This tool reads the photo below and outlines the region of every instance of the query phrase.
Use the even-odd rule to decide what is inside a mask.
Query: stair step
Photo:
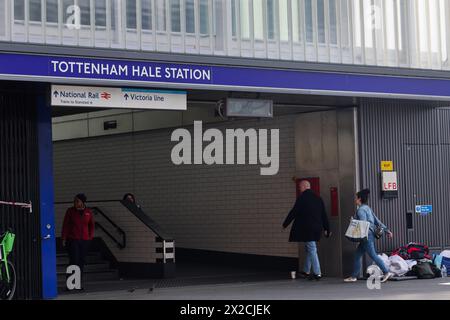
[[[91,248],[87,255],[85,259],[85,263],[83,275],[83,283],[88,284],[93,282],[112,281],[119,280],[119,271],[115,269],[110,269],[110,261],[103,258],[100,251],[95,251],[95,248]],[[69,263],[69,257],[67,253],[63,250],[59,250],[57,253],[57,283],[58,289],[64,290],[66,287],[66,277],[67,279],[66,269]]]
[[[103,263],[98,263],[86,264],[84,267],[84,271],[87,272],[95,272],[106,271],[110,270],[110,264],[107,262],[101,262]],[[58,265],[57,268],[57,272],[58,274],[63,273],[65,274],[67,267],[67,265]]]
[[[92,256],[92,257],[96,256],[101,257],[101,253],[97,251],[91,251],[89,252],[88,252],[87,256]],[[64,257],[68,257],[68,253],[66,252],[59,252],[61,253],[57,253],[56,256],[58,258]]]
[[[86,282],[96,281],[113,280],[118,280],[119,278],[119,274],[118,270],[114,270],[110,269],[110,270],[99,272],[85,272],[83,276],[83,281]],[[66,276],[63,272],[62,274],[58,274],[57,281],[58,279],[58,286],[62,286],[65,287],[66,281]]]
[[[100,256],[102,255],[94,255],[90,256],[87,256],[85,260],[86,262],[86,264],[94,264],[103,263],[106,261]],[[67,256],[63,257],[62,255],[61,257],[57,257],[57,265],[59,266],[64,265],[68,265],[69,263],[69,257]]]

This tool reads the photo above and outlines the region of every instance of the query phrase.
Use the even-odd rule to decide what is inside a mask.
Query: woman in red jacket
[[[92,210],[86,207],[86,196],[83,194],[77,194],[74,199],[74,206],[68,209],[66,212],[63,224],[62,233],[63,246],[67,249],[69,256],[69,264],[79,266],[82,274],[85,261],[85,258],[88,252],[90,242],[93,238],[95,225]]]

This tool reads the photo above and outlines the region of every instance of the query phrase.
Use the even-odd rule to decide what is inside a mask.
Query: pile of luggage
[[[385,254],[379,255],[388,269],[397,277],[415,277],[421,279],[432,279],[438,277],[448,277],[447,269],[448,271],[450,268],[450,250],[446,250],[438,254],[431,254],[427,245],[416,243],[410,243],[407,245],[395,249],[389,257]]]

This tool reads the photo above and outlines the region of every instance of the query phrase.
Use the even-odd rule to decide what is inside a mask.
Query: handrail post
[[[175,257],[176,256],[175,251],[175,246],[176,248],[175,244],[175,240],[171,241],[173,242],[173,262],[175,263],[176,262]]]
[[[163,240],[163,262],[165,265],[166,261],[166,242],[167,241]]]

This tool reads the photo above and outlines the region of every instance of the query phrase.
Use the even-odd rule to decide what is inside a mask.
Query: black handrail
[[[98,222],[97,221],[95,222],[96,226],[100,228],[107,236],[117,244],[120,249],[124,249],[126,246],[126,233],[115,223],[98,207],[91,207],[91,209],[98,213],[106,219],[116,230],[122,237],[122,242],[119,241],[109,232]]]
[[[113,242],[115,242],[120,249],[124,249],[125,248],[125,244],[120,243],[116,238],[103,227],[100,223],[96,222],[95,223],[95,227],[102,230]]]
[[[173,237],[171,237],[164,232],[161,227],[144,212],[140,206],[138,206],[134,203],[127,200],[121,200],[120,203],[126,208],[143,223],[151,230],[160,238],[165,241],[173,241]]]
[[[90,200],[89,203],[115,203],[120,202],[125,208],[135,216],[151,230],[161,239],[165,241],[174,241],[173,237],[167,235],[157,223],[153,220],[143,211],[141,207],[127,200]],[[55,202],[55,204],[72,204],[73,202]],[[111,220],[106,217],[108,221],[115,225]],[[92,208],[98,208],[97,206]]]
[[[90,200],[86,203],[115,203],[119,202],[119,200]],[[70,204],[74,205],[72,204],[75,202],[71,201],[61,201],[57,202],[54,202],[55,205]]]

